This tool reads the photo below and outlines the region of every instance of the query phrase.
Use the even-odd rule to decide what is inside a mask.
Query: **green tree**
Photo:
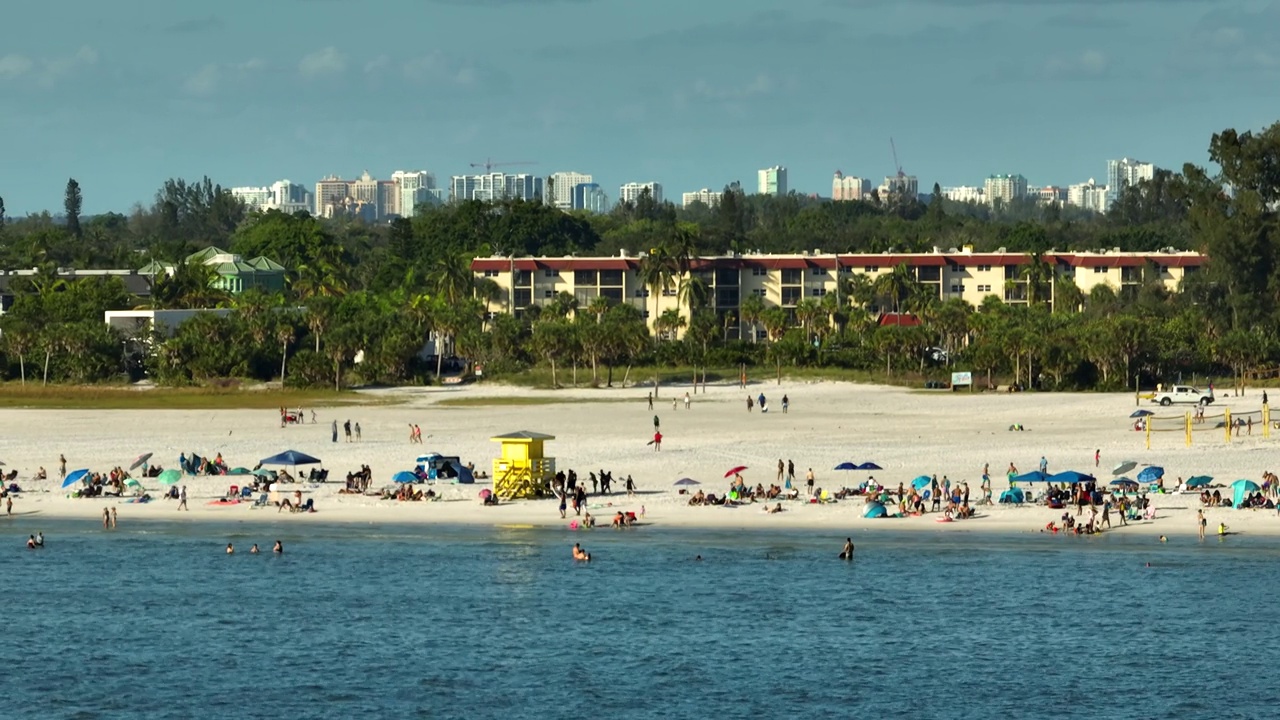
[[[81,237],[80,216],[82,208],[82,194],[79,184],[74,178],[70,178],[67,182],[64,197],[64,209],[67,232],[77,239]]]

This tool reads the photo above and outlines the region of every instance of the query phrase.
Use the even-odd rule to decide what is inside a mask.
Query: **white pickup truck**
[[[1214,396],[1210,393],[1203,393],[1196,388],[1189,386],[1174,386],[1156,393],[1152,397],[1152,402],[1157,403],[1162,406],[1169,406],[1176,403],[1183,403],[1207,405],[1214,401]]]

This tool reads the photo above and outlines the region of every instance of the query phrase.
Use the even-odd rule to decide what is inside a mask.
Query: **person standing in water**
[[[1207,520],[1204,515],[1203,510],[1197,510],[1198,535],[1200,540],[1204,540],[1206,532]]]
[[[114,506],[110,510],[110,525],[112,529],[117,528],[117,510]]]
[[[855,548],[851,538],[846,538],[846,542],[842,551],[838,559],[849,560],[853,558]]]
[[[225,552],[227,555],[234,554],[234,550],[233,545],[232,543],[228,543],[227,547]]]
[[[110,513],[109,509],[105,508],[103,510],[103,525],[104,529],[108,529],[110,526]]]
[[[251,555],[252,554],[259,554],[259,548],[257,544],[255,544],[257,543],[253,544],[250,550]]]
[[[283,554],[283,549],[281,541],[277,540],[274,545],[273,552],[277,554]]]

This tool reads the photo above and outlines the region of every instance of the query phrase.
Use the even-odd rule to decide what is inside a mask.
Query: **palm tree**
[[[4,322],[3,338],[9,350],[19,357],[21,384],[25,386],[25,355],[33,349],[37,341],[36,331],[27,323],[20,321]]]
[[[1041,253],[1037,252],[1032,254],[1029,263],[1021,268],[1019,274],[1026,285],[1028,305],[1034,305],[1045,300],[1043,296],[1047,288],[1052,289],[1053,279],[1056,273],[1053,268],[1043,257]]]
[[[473,291],[475,297],[484,303],[485,325],[487,326],[489,317],[491,313],[491,304],[501,299],[503,293],[501,288],[492,278],[482,277],[474,279]]]
[[[680,313],[679,309],[675,308],[670,308],[662,312],[662,313],[655,322],[655,330],[659,336],[669,341],[675,340],[677,334],[680,329],[686,326],[686,319]]]
[[[891,272],[876,279],[873,284],[875,293],[883,297],[892,299],[895,313],[900,313],[902,302],[911,297],[918,291],[919,284],[912,272],[904,262],[894,268]]]
[[[751,295],[743,299],[740,308],[740,316],[742,321],[747,324],[751,331],[752,341],[755,344],[758,340],[758,333],[756,327],[760,321],[766,309],[762,297],[758,295]]]
[[[641,262],[639,272],[641,281],[649,290],[654,299],[654,310],[650,325],[656,330],[659,317],[659,303],[662,293],[670,287],[672,277],[674,272],[673,261],[666,248],[660,245],[650,251]],[[654,373],[654,394],[655,398],[659,396],[660,386],[657,367],[655,364]]]
[[[277,318],[274,335],[276,342],[281,343],[282,353],[280,379],[282,388],[285,386],[286,366],[288,354],[288,346],[296,339],[296,330],[291,318]]]
[[[612,302],[610,298],[601,295],[593,298],[588,305],[587,310],[590,314],[594,315],[597,323],[601,323],[605,315],[612,306]]]
[[[816,300],[812,298],[806,298],[797,303],[795,310],[795,316],[805,334],[806,342],[811,341],[814,324],[824,313],[822,305]]]
[[[436,261],[429,278],[433,291],[452,306],[473,295],[476,279],[471,271],[468,257],[459,253],[445,254]]]

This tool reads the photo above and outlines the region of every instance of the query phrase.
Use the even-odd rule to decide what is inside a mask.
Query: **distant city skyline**
[[[429,0],[361,5],[356,22],[348,4],[325,2],[254,3],[232,0],[205,8],[156,0],[133,0],[124,7],[70,0],[60,3],[17,3],[5,13],[10,32],[0,53],[0,135],[5,141],[0,187],[9,215],[60,210],[67,177],[81,183],[86,215],[150,204],[166,179],[209,177],[224,187],[263,186],[285,177],[306,185],[331,173],[426,169],[444,185],[450,175],[485,171],[471,164],[532,163],[511,169],[545,178],[551,172],[580,170],[612,196],[625,182],[659,181],[670,198],[735,181],[752,190],[759,169],[785,165],[790,189],[828,195],[835,169],[878,185],[900,167],[922,186],[977,186],[990,174],[1020,174],[1036,185],[1106,182],[1105,160],[1133,156],[1172,170],[1187,162],[1206,165],[1210,135],[1226,128],[1257,130],[1278,120],[1274,97],[1258,90],[1280,81],[1280,3],[1249,0],[1105,3],[1094,0],[835,0],[779,4],[777,0],[689,3],[672,0]]]

